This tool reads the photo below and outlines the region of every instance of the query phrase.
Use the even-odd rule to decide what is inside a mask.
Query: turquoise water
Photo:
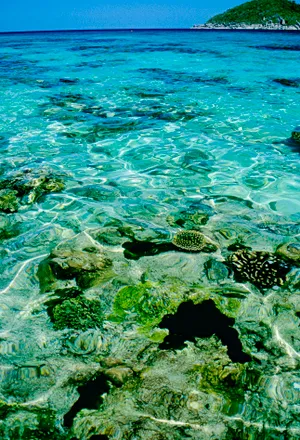
[[[254,410],[256,400],[247,407],[245,398],[227,413],[226,404],[216,410],[227,419],[245,420],[250,433],[248,438],[297,439],[300,428],[296,421],[300,386],[295,383],[300,348],[297,315],[300,309],[297,281],[286,289],[276,286],[261,294],[251,283],[236,283],[231,274],[225,282],[210,282],[204,276],[204,264],[212,257],[221,262],[227,258],[229,246],[238,243],[257,251],[274,252],[280,244],[292,241],[299,244],[300,224],[300,146],[287,140],[300,120],[299,33],[202,32],[192,31],[79,32],[0,35],[0,178],[8,182],[17,173],[38,173],[43,169],[60,176],[65,186],[62,191],[48,192],[35,200],[21,200],[17,211],[0,213],[0,255],[1,261],[0,306],[1,399],[12,404],[16,402],[22,405],[19,423],[11,415],[0,424],[2,438],[26,438],[20,426],[33,426],[36,408],[50,407],[58,414],[56,438],[67,438],[68,432],[61,420],[78,398],[75,386],[66,387],[72,371],[92,365],[97,370],[101,356],[120,357],[135,359],[139,350],[126,347],[126,339],[140,341],[140,333],[123,340],[124,331],[135,334],[136,322],[113,324],[109,318],[114,297],[122,287],[147,281],[161,287],[178,279],[183,288],[218,292],[222,304],[222,287],[249,293],[235,317],[242,340],[248,338],[243,321],[263,322],[270,347],[259,358],[264,368],[270,368],[267,377],[258,381],[261,387],[256,393],[265,397],[266,412],[263,416]],[[114,263],[115,278],[102,285],[88,290],[86,295],[102,296],[107,310],[102,330],[94,330],[110,341],[94,349],[90,358],[67,353],[64,344],[65,338],[74,339],[74,332],[55,331],[47,313],[47,294],[42,294],[36,269],[58,244],[83,237],[93,245],[98,244]],[[136,240],[159,243],[170,240],[183,224],[171,220],[192,209],[198,210],[209,219],[197,228],[217,244],[218,252],[194,254],[170,251],[133,260],[124,256],[122,244]],[[190,437],[181,437],[179,431],[161,434],[163,438],[232,438],[225,428],[211,436],[190,426]],[[106,435],[110,438],[154,439],[147,430],[110,433],[97,427],[92,433]],[[194,414],[182,424],[201,424]],[[245,345],[244,351],[257,354],[260,349]],[[78,428],[76,435],[79,439],[91,438]],[[299,270],[292,264],[293,277],[299,280]],[[167,416],[151,414],[158,420],[165,420]],[[267,417],[266,431],[261,427]],[[44,377],[40,369],[48,367]],[[29,438],[43,438],[41,433]]]

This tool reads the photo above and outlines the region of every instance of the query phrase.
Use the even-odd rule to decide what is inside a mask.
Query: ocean
[[[300,33],[172,30],[131,30],[122,31],[78,31],[0,34],[0,379],[0,438],[4,440],[21,439],[141,439],[145,440],[206,439],[288,440],[299,439],[300,283],[300,143],[295,128],[300,125]]]

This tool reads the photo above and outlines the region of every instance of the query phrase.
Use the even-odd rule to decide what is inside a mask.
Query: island
[[[229,29],[246,30],[277,30],[300,31],[300,5],[294,1],[286,0],[252,0],[230,9],[223,13],[215,16],[208,20],[205,24],[199,25],[194,25],[191,29],[207,30],[211,29],[216,30],[225,30]]]

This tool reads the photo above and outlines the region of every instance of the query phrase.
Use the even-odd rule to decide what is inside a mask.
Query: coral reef
[[[0,211],[8,213],[12,213],[17,211],[18,209],[18,198],[16,197],[17,193],[16,191],[8,189],[4,189],[0,190]]]
[[[295,128],[292,132],[291,138],[295,141],[300,143],[300,128],[299,126]]]
[[[213,252],[217,250],[217,246],[213,242],[198,231],[194,230],[182,230],[175,235],[172,242],[175,246],[183,250],[194,252],[204,251]]]
[[[184,210],[180,210],[180,211],[169,214],[166,219],[168,224],[173,227],[179,227],[187,229],[195,229],[199,228],[207,223],[209,219],[214,213],[213,209],[209,206],[204,204],[200,204],[192,204],[188,209]]]
[[[233,269],[237,279],[243,281],[248,281],[260,288],[267,288],[276,285],[280,286],[283,285],[287,274],[289,270],[289,265],[287,264],[275,255],[260,251],[250,251],[242,250],[236,252],[229,256],[228,261]]]
[[[84,331],[91,328],[99,327],[102,324],[103,314],[100,301],[90,300],[84,297],[74,298],[66,300],[61,304],[56,305],[53,310],[53,317],[54,327],[58,330],[66,328],[71,328]]]
[[[19,171],[10,173],[6,178],[0,181],[0,190],[10,190],[10,198],[15,197],[14,204],[14,210],[17,210],[17,203],[18,199],[21,204],[31,204],[37,201],[42,196],[49,193],[62,191],[65,187],[62,176],[47,168],[34,169],[26,168]]]
[[[181,33],[164,33],[163,40],[148,33],[121,34],[106,33],[81,34],[3,35],[0,51],[1,88],[0,137],[0,215],[0,440],[295,440],[300,438],[299,399],[300,335],[299,207],[296,190],[299,164],[299,142],[290,140],[291,149],[279,140],[294,127],[299,81],[295,74],[300,45],[297,36],[234,34],[187,38]],[[277,59],[264,64],[270,54]]]

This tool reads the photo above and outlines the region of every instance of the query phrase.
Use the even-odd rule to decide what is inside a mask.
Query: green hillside
[[[291,25],[295,25],[298,21],[300,24],[300,5],[294,1],[284,0],[254,0],[228,10],[224,13],[215,16],[208,21],[208,23],[219,24],[239,23],[252,24],[265,24],[269,22],[279,23],[283,18],[285,22],[282,24]]]

